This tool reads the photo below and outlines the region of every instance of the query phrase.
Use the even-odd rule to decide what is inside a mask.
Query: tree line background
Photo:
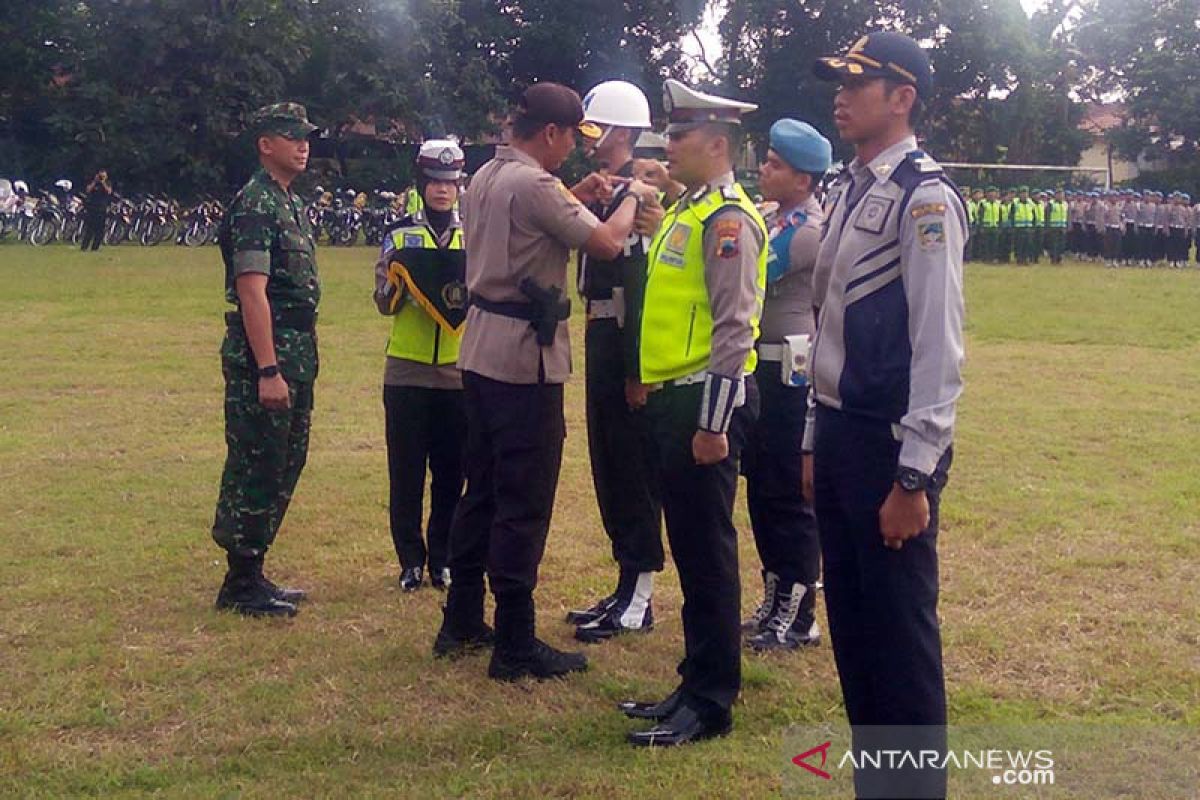
[[[535,80],[556,80],[583,91],[601,80],[622,78],[642,86],[660,116],[662,79],[689,79],[761,105],[746,127],[760,143],[773,120],[786,115],[809,120],[833,139],[832,88],[811,77],[812,59],[844,50],[871,28],[897,28],[932,43],[936,85],[923,129],[928,148],[942,160],[1074,164],[1090,141],[1079,128],[1085,101],[1119,98],[1129,110],[1126,123],[1108,134],[1118,154],[1159,157],[1175,170],[1173,183],[1200,183],[1200,26],[1197,0],[1051,0],[1029,19],[1018,0],[734,0],[720,24],[720,50],[693,57],[682,48],[715,0],[214,0],[5,0],[0,13],[0,175],[44,184],[64,175],[80,179],[104,165],[126,191],[166,191],[179,197],[226,192],[245,175],[250,150],[240,133],[253,109],[285,98],[303,103],[337,148],[351,139],[355,123],[399,120],[408,141],[451,133],[469,140],[495,131],[510,102]]]

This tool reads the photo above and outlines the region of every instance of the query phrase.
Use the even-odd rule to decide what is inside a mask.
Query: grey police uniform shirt
[[[1104,226],[1110,228],[1120,228],[1122,225],[1122,216],[1121,203],[1111,201],[1105,203],[1104,212]]]
[[[462,200],[467,291],[492,302],[530,302],[518,285],[527,276],[544,289],[557,286],[567,296],[567,263],[570,250],[583,247],[600,221],[554,176],[542,168],[534,158],[511,146],[499,146],[494,157],[475,174]],[[469,309],[457,366],[495,380],[514,384],[565,383],[571,371],[570,345],[567,321],[560,321],[553,345],[540,348],[530,322],[485,311],[473,304]]]
[[[1188,206],[1180,204],[1176,205],[1173,204],[1170,208],[1169,219],[1169,225],[1173,228],[1186,228],[1190,227],[1191,221],[1191,212]]]
[[[1155,204],[1144,201],[1139,204],[1137,218],[1137,224],[1144,227],[1152,227],[1155,221],[1156,209]]]
[[[1170,206],[1168,203],[1162,202],[1156,206],[1155,213],[1155,220],[1154,225],[1157,230],[1164,232],[1169,228]]]
[[[1099,199],[1093,199],[1087,210],[1085,218],[1087,224],[1092,227],[1099,229],[1104,227],[1104,205]]]
[[[386,359],[383,384],[391,386],[404,386],[439,389],[462,389],[461,373],[455,364],[433,365],[388,355]],[[390,233],[384,237],[380,255],[375,264],[375,290],[373,296],[379,311],[390,318],[396,314],[409,313],[424,313],[418,306],[405,301],[406,289],[403,284],[399,287],[400,297],[395,313],[391,309],[393,288],[387,283],[388,268],[391,254],[395,247]],[[462,225],[456,212],[451,224],[439,239],[433,229],[428,227],[423,211],[413,215],[412,223],[426,226],[432,236],[444,246],[448,244],[455,230]]]
[[[813,311],[815,293],[814,284],[814,269],[820,242],[820,227],[824,216],[819,202],[811,196],[796,208],[780,210],[779,219],[785,219],[798,210],[807,216],[804,222],[795,232],[789,244],[789,262],[787,271],[778,280],[768,284],[760,328],[760,343],[775,344],[782,342],[785,336],[807,334],[811,336],[815,330]],[[771,239],[783,232],[782,227],[771,226]]]
[[[1136,224],[1138,208],[1136,201],[1126,201],[1121,204],[1121,221],[1123,226],[1127,226],[1131,224]]]
[[[962,390],[963,330],[962,258],[967,226],[966,211],[956,191],[945,182],[940,167],[926,155],[908,157],[918,146],[911,135],[882,152],[866,165],[855,159],[831,189],[816,270],[827,270],[831,278],[823,301],[810,363],[810,383],[815,402],[830,408],[890,422],[900,445],[899,464],[929,475],[952,442],[957,402]],[[805,430],[804,450],[811,453],[815,424]]]

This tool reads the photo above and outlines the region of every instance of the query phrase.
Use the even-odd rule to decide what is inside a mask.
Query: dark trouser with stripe
[[[742,459],[742,471],[747,479],[747,503],[757,550],[764,569],[777,575],[786,586],[797,583],[812,587],[819,577],[820,559],[815,515],[802,496],[802,459],[800,447],[804,434],[807,392],[805,388],[784,386],[780,378],[781,362],[760,360],[755,376],[760,395],[760,415],[750,434]]]
[[[729,456],[715,465],[697,466],[692,453],[704,385],[667,386],[651,394],[645,410],[652,430],[651,460],[656,481],[660,484],[669,544],[679,574],[684,600],[682,612],[686,654],[678,668],[685,698],[702,713],[728,712],[741,689],[740,586],[738,567],[737,533],[732,519],[737,483],[739,458],[758,409],[758,397],[753,377],[746,377],[746,402],[735,411],[728,434]]]
[[[472,372],[463,372],[465,409],[468,429],[466,460],[467,490],[458,504],[451,530],[448,560],[452,575],[451,593],[479,591],[486,569],[493,594],[527,595],[536,587],[539,564],[543,556],[560,469],[565,431],[562,384],[511,384],[490,379]]]
[[[1143,226],[1138,226],[1138,232],[1137,247],[1139,260],[1144,260],[1148,261],[1153,259],[1153,249],[1154,231],[1153,227]]]
[[[946,702],[937,609],[938,587],[937,537],[940,491],[946,480],[952,457],[950,449],[940,460],[929,492],[930,522],[927,529],[895,551],[883,546],[878,513],[892,487],[900,448],[889,423],[817,407],[814,459],[815,499],[824,566],[826,603],[832,646],[856,750],[946,750]],[[855,772],[856,795],[860,797],[945,797],[945,771],[901,769],[860,769]],[[906,726],[901,730],[869,726]]]
[[[661,506],[656,485],[651,479],[647,450],[649,433],[644,413],[630,410],[624,397],[625,373],[622,333],[615,319],[598,319],[587,323],[585,339],[586,357],[586,406],[588,442],[593,481],[603,524],[612,544],[613,557],[623,571],[638,573],[662,571],[664,564],[661,524]]]
[[[947,721],[941,645],[937,613],[938,587],[937,535],[940,488],[929,489],[930,521],[927,529],[895,551],[884,546],[880,531],[879,510],[892,488],[900,449],[889,423],[818,406],[814,450],[815,506],[824,563],[826,601],[831,637],[849,722],[853,725],[942,725]],[[935,470],[935,485],[944,486],[952,456],[948,449]]]
[[[1169,236],[1167,250],[1167,259],[1172,262],[1186,262],[1188,254],[1188,241],[1186,228],[1169,228]]]
[[[396,553],[403,568],[427,567],[432,574],[447,566],[447,545],[451,523],[464,484],[463,457],[466,441],[466,422],[462,390],[385,385],[383,393],[389,477],[389,506],[390,528]],[[427,526],[428,550],[421,531],[426,468],[427,464],[430,476],[430,514]]]
[[[1103,255],[1106,261],[1115,261],[1120,258],[1122,233],[1121,228],[1113,226],[1106,226],[1104,231],[1103,246]]]
[[[1057,227],[1047,228],[1046,234],[1047,236],[1047,247],[1051,263],[1058,264],[1062,262],[1063,254],[1065,249],[1067,232],[1065,228]]]

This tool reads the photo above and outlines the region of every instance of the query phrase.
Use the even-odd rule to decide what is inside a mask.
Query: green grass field
[[[622,740],[630,725],[612,707],[619,698],[660,696],[673,688],[682,643],[677,579],[671,566],[659,580],[656,632],[591,648],[592,670],[565,682],[498,685],[486,679],[483,654],[447,665],[430,657],[442,596],[430,590],[402,597],[387,528],[381,378],[387,325],[370,303],[372,250],[323,249],[322,364],[309,465],[270,563],[274,575],[309,588],[312,599],[294,621],[246,621],[211,610],[224,562],[208,534],[224,450],[218,348],[222,330],[222,272],[215,249],[119,247],[84,256],[73,249],[5,246],[0,258],[0,796],[649,798],[766,797],[781,792],[785,728],[842,717],[830,647],[784,657],[745,656],[745,685],[730,738],[670,752],[634,752]],[[944,500],[941,607],[951,714],[955,722],[1089,721],[1200,724],[1200,404],[1200,272],[1034,267],[967,267],[968,359],[953,474]],[[581,338],[575,318],[576,380],[567,387],[569,437],[538,599],[540,633],[559,647],[570,642],[562,612],[607,590],[614,576],[591,490],[583,422]],[[744,512],[739,511],[745,606],[758,599],[757,561]]]

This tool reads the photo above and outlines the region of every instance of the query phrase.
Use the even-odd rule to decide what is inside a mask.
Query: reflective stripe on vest
[[[1068,204],[1064,201],[1053,200],[1049,202],[1047,219],[1049,227],[1056,228],[1063,228],[1067,227],[1068,217]]]
[[[644,305],[640,334],[640,359],[642,380],[646,383],[657,383],[690,375],[706,369],[710,358],[713,321],[705,277],[704,233],[706,220],[722,209],[734,204],[742,209],[758,228],[765,244],[767,237],[766,224],[739,183],[733,186],[715,189],[703,198],[680,209],[682,201],[670,209],[650,247]],[[766,279],[767,249],[765,245],[758,255],[756,283],[759,293],[757,306],[751,320],[754,337],[757,341]],[[752,373],[757,365],[757,354],[752,348],[744,366],[745,373]],[[734,198],[724,195],[731,187]]]
[[[458,357],[461,337],[446,333],[407,291],[392,319],[392,327],[386,351],[389,356],[431,365],[443,365],[454,364]],[[414,248],[412,237],[419,235],[422,241],[421,249],[438,249],[437,241],[426,226],[411,226],[397,229],[390,234],[396,252]],[[455,228],[447,249],[461,250],[463,246],[461,228]]]

